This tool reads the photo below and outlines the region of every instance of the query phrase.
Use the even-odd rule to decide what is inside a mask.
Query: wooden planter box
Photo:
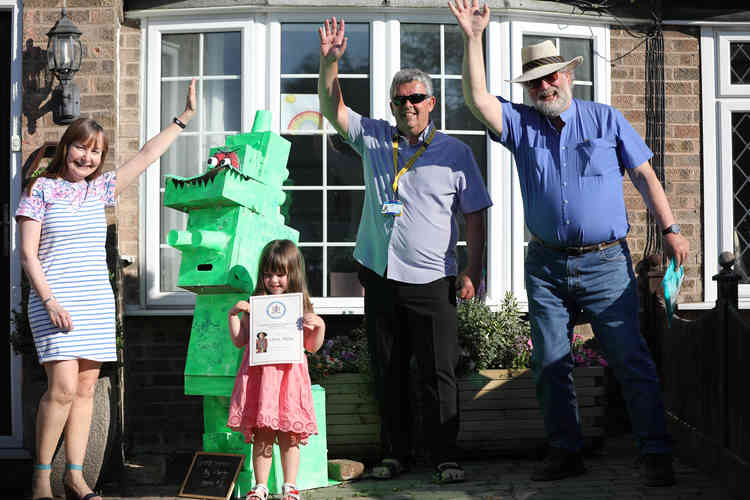
[[[360,374],[336,374],[327,376],[319,384],[325,388],[327,444],[329,458],[373,458],[378,457],[380,448],[380,418],[378,414],[377,406],[368,383]]]
[[[464,450],[502,452],[528,451],[546,442],[542,414],[536,396],[536,391],[531,369],[518,370],[484,370],[477,374],[459,379],[460,409],[460,430],[457,445]],[[573,369],[583,436],[589,439],[601,439],[604,435],[605,392],[604,367],[580,367]]]
[[[543,419],[537,400],[531,370],[487,370],[459,379],[460,411],[460,429],[457,446],[468,452],[481,451],[497,453],[522,452],[532,450],[545,442]],[[326,377],[320,384],[326,389],[326,408],[328,451],[329,458],[373,458],[378,456],[380,423],[375,402],[366,381],[359,374],[338,374]],[[574,375],[584,438],[601,439],[604,435],[605,390],[604,367],[575,368]]]

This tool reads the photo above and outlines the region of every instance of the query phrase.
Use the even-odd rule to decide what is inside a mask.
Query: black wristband
[[[182,122],[179,118],[175,117],[173,119],[173,123],[174,123],[180,127],[181,129],[185,129],[186,128],[186,124]]]

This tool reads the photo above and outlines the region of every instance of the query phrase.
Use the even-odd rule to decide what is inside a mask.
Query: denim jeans
[[[671,452],[671,440],[667,433],[660,384],[652,357],[640,332],[639,317],[639,302],[630,253],[626,243],[572,257],[533,241],[529,243],[525,266],[525,279],[528,296],[533,348],[532,363],[536,384],[537,396],[544,413],[545,427],[550,446],[576,451],[582,448],[580,421],[572,373],[571,340],[574,326],[580,314],[589,322],[602,347],[604,356],[621,385],[631,421],[634,436],[642,454]]]

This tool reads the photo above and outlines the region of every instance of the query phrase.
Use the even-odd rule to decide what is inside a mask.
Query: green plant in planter
[[[519,308],[517,301],[511,292],[507,292],[498,311],[493,311],[477,298],[459,302],[457,309],[459,346],[461,350],[457,372],[461,374],[470,373],[485,369],[497,369],[524,368],[529,365],[531,349],[529,343],[530,327]]]

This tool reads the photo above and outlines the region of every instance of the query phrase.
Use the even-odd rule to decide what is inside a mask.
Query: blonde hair
[[[305,269],[304,258],[295,243],[287,239],[271,240],[264,248],[259,261],[256,285],[253,295],[268,295],[262,276],[267,272],[279,273],[287,275],[288,284],[287,293],[303,293],[303,306],[305,312],[312,312],[313,308],[310,300],[305,277]]]
[[[66,161],[70,145],[77,142],[78,143],[88,144],[101,138],[102,142],[102,150],[100,162],[96,170],[85,178],[89,182],[102,174],[102,167],[105,161],[108,150],[108,140],[101,126],[95,120],[88,118],[78,118],[70,124],[60,139],[57,145],[55,156],[40,177],[55,178],[59,178],[64,176],[66,167]],[[37,178],[31,180],[26,188],[29,195]]]

